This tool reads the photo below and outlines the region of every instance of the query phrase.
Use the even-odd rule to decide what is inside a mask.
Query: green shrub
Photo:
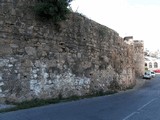
[[[62,20],[65,20],[66,18],[66,16],[69,12],[68,6],[70,5],[69,3],[73,0],[38,0],[34,7],[34,8],[36,15],[38,15],[40,18],[45,19],[51,19],[56,23]]]

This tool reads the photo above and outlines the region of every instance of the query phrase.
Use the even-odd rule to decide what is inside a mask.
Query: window
[[[156,62],[154,62],[154,68],[158,68],[158,63]]]
[[[149,64],[149,68],[152,68],[152,63],[150,62]]]
[[[147,63],[145,63],[145,66],[147,66]]]

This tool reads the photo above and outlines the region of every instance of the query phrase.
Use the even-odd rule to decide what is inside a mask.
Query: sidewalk
[[[0,104],[0,110],[8,108],[15,107],[12,105]]]

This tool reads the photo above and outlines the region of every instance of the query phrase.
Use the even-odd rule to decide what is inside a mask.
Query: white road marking
[[[127,116],[123,119],[121,120],[126,120],[133,116],[134,115],[138,113],[140,113],[138,112],[144,108],[157,99],[159,98],[155,98],[151,100],[145,104],[141,107],[136,110],[138,111],[133,112]]]
[[[134,112],[130,114],[123,119],[121,120],[126,120],[138,112]]]
[[[143,105],[143,106],[138,109],[138,111],[142,110],[142,109],[157,99],[158,98],[155,98],[153,99],[147,103]]]

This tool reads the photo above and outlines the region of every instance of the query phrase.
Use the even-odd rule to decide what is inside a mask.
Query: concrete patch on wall
[[[48,94],[45,96],[48,97],[58,97],[58,95],[62,95],[62,97],[68,97],[74,95],[80,95],[78,96],[84,95],[89,92],[90,83],[90,79],[85,77],[76,77],[69,69],[64,72],[65,73],[57,74],[51,73],[51,74],[47,72],[47,67],[46,65],[42,63],[40,68],[38,69],[32,69],[31,73],[30,88],[31,92],[37,96],[38,97],[42,95]]]

